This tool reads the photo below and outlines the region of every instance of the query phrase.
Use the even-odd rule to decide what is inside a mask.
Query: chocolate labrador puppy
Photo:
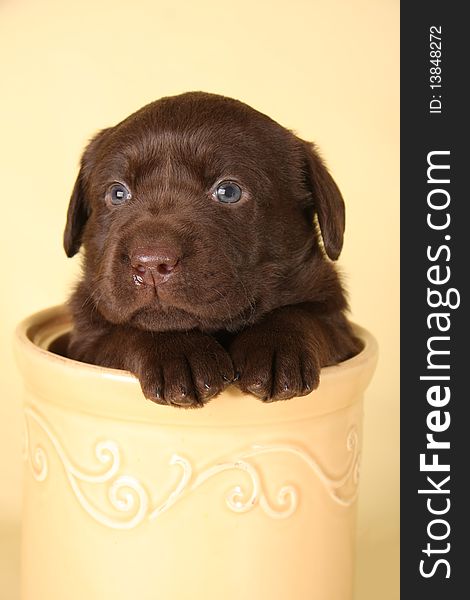
[[[68,349],[70,358],[104,366],[129,370],[139,378],[144,395],[157,403],[189,407],[201,406],[235,380],[242,390],[269,402],[310,393],[319,383],[320,367],[335,364],[356,354],[361,347],[344,314],[348,304],[333,264],[342,249],[345,215],[343,198],[312,144],[305,142],[260,112],[236,100],[205,93],[189,93],[152,102],[117,125],[99,132],[86,147],[69,205],[64,240],[65,251],[70,258],[84,247],[83,276],[70,301],[74,323]]]

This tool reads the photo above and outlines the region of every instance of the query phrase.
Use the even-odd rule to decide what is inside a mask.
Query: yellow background
[[[233,96],[261,110],[306,139],[317,142],[348,204],[346,241],[340,263],[350,295],[353,319],[373,332],[379,341],[381,354],[377,373],[367,394],[363,465],[361,479],[357,600],[398,599],[398,444],[398,314],[399,209],[398,205],[399,133],[399,0],[80,0],[0,0],[0,215],[1,346],[0,351],[0,596],[14,600],[17,568],[17,526],[21,499],[21,385],[11,352],[11,337],[16,322],[33,311],[64,301],[79,272],[78,261],[66,259],[61,242],[67,204],[83,145],[97,129],[112,125],[141,106],[161,96],[192,90],[204,90]]]

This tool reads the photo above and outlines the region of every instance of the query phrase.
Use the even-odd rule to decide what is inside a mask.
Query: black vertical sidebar
[[[401,599],[406,600],[470,597],[470,410],[470,321],[468,309],[470,266],[470,136],[469,118],[470,24],[464,15],[465,3],[428,1],[401,3],[401,376]]]

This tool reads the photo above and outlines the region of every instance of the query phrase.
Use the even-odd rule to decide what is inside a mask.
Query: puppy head
[[[162,99],[146,106],[116,126],[100,132],[86,148],[70,202],[64,236],[65,252],[71,257],[84,247],[84,279],[81,287],[99,312],[112,323],[129,323],[145,329],[157,331],[197,328],[208,331],[222,329],[235,330],[279,305],[310,300],[322,283],[320,273],[325,272],[326,254],[335,261],[341,251],[344,227],[344,205],[340,192],[313,147],[262,114],[236,100],[205,93],[190,93]],[[316,213],[320,231],[316,231],[313,222]],[[318,245],[321,234],[324,251]]]

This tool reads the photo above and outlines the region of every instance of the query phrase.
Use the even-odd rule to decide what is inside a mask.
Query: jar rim
[[[234,386],[230,386],[200,410],[190,411],[155,404],[149,401],[137,402],[143,398],[137,378],[128,372],[84,363],[52,353],[49,349],[50,343],[71,330],[71,318],[66,305],[59,305],[35,313],[21,321],[15,331],[15,352],[25,383],[25,387],[34,394],[36,389],[43,400],[68,407],[74,406],[83,412],[103,413],[118,418],[154,418],[168,417],[170,421],[185,423],[188,419],[202,422],[215,413],[224,420],[234,418],[234,422],[243,423],[244,412],[248,408],[245,423],[267,418],[296,419],[305,412],[311,416],[331,412],[351,403],[361,397],[370,381],[377,361],[378,347],[376,340],[370,332],[356,324],[352,324],[356,335],[363,341],[364,346],[360,353],[337,365],[323,368],[320,375],[320,386],[309,395],[283,402],[263,403],[252,396],[243,393]],[[345,393],[345,388],[350,388],[349,400],[337,396]],[[97,393],[97,398],[91,401],[89,395]],[[115,403],[110,397],[115,396]]]

